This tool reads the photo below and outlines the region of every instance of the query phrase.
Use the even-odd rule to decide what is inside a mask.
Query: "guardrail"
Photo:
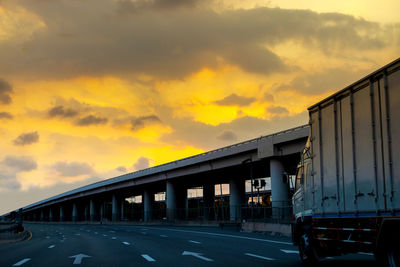
[[[19,232],[20,234],[23,230],[23,227],[16,222],[14,221],[10,221],[8,222],[0,222],[0,240],[11,240],[19,238]]]

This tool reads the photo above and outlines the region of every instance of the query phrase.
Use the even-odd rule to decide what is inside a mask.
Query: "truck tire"
[[[386,248],[386,253],[387,266],[392,267],[400,267],[400,246],[392,246],[394,247]]]
[[[304,232],[299,236],[298,242],[299,248],[299,254],[302,262],[307,266],[314,266],[318,264],[319,260],[319,258],[311,241],[310,235],[308,233]]]

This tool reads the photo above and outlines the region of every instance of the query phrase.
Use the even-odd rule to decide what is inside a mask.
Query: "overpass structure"
[[[289,182],[288,175],[294,175],[302,152],[309,134],[309,125],[304,125],[222,148],[172,162],[112,178],[75,189],[52,197],[27,206],[21,209],[24,220],[33,221],[90,221],[94,222],[103,221],[119,221],[133,218],[139,221],[149,222],[163,218],[169,221],[186,220],[190,219],[188,203],[188,188],[202,188],[202,205],[197,208],[197,218],[204,220],[221,220],[240,221],[247,216],[243,210],[254,204],[246,196],[245,181],[269,176],[271,180],[272,216],[284,216],[280,210],[289,204]],[[229,184],[229,192],[225,202],[216,202],[215,184]],[[161,192],[165,193],[165,199],[158,201],[154,197]],[[138,203],[129,202],[132,196],[140,197]],[[216,205],[221,206],[221,211],[216,211]]]

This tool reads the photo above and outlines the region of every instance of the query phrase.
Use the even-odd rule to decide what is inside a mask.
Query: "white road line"
[[[144,228],[142,228],[142,231],[148,231],[148,229]]]
[[[98,232],[93,232],[96,234],[98,234]]]
[[[160,235],[160,237],[164,237],[165,238],[169,236],[165,235]]]
[[[130,245],[130,243],[128,242],[121,242],[126,245]]]
[[[295,250],[287,250],[281,249],[282,252],[289,254],[299,254],[299,251]]]
[[[47,236],[44,238],[48,239],[51,237]]]
[[[201,244],[201,242],[190,240],[188,242],[197,244]]]
[[[358,252],[358,254],[363,255],[374,256],[374,254],[372,253]]]
[[[146,254],[142,254],[141,256],[145,259],[150,262],[154,262],[157,261],[153,259],[153,258]]]
[[[115,240],[117,238],[115,237],[110,238]]]
[[[27,259],[24,259],[18,262],[11,266],[20,266],[27,262],[31,260],[30,258],[25,258]]]
[[[51,249],[55,247],[55,246],[56,245],[52,245],[47,248]]]
[[[276,259],[266,257],[253,254],[249,253],[245,253],[245,255],[261,259],[267,260],[271,261]]]
[[[226,237],[242,239],[257,241],[263,242],[280,244],[293,246],[293,244],[289,242],[285,242],[272,240],[266,239],[254,238],[243,236],[237,236],[233,235],[225,234],[214,233],[197,231],[189,230],[182,230],[166,228],[162,228],[152,227],[152,229],[161,230],[166,230],[178,232],[194,233],[199,234],[210,235],[215,236]]]
[[[102,235],[105,237],[107,237],[107,235],[105,234]]]

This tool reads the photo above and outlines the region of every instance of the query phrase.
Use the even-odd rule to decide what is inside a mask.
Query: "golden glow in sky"
[[[400,56],[400,40],[399,1],[262,1],[134,0],[43,1],[33,0],[2,0],[0,7],[0,214],[8,211],[85,184],[194,155],[213,149],[307,123],[307,107]]]

